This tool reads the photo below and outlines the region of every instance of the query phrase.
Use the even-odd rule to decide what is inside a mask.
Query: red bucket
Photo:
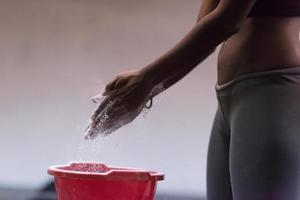
[[[73,162],[66,165],[62,165],[52,166],[48,168],[48,174],[53,175],[54,176],[56,191],[58,196],[58,200],[135,200],[153,200],[155,195],[157,181],[163,180],[165,175],[152,171],[131,168],[109,167],[102,163],[80,162]]]

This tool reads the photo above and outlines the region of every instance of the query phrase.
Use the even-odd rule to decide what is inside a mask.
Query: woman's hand
[[[102,95],[105,96],[117,91],[118,90],[125,87],[126,88],[127,87],[128,88],[134,85],[139,84],[147,89],[150,85],[147,80],[146,77],[145,73],[140,70],[132,70],[130,71],[129,71],[118,74],[106,85],[105,90]]]
[[[119,98],[122,102],[122,104],[126,105],[130,109],[134,109],[135,107],[148,100],[148,97],[153,87],[149,79],[146,78],[146,74],[143,71],[139,70],[131,70],[133,71],[129,71],[121,73],[117,75],[106,85],[105,90],[102,95],[105,96],[111,96],[111,98]]]
[[[111,133],[124,125],[129,123],[136,118],[145,106],[147,102],[151,97],[151,92],[153,87],[148,79],[147,81],[145,74],[140,71],[129,71],[117,75],[112,81],[107,84],[105,90],[102,95],[106,97],[104,99],[100,104],[96,111],[91,117],[92,122],[88,128],[86,138],[89,139],[95,138],[98,134],[103,135],[107,135]]]

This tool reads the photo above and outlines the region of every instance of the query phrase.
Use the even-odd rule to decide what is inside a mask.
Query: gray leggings
[[[240,76],[222,85],[215,84],[215,88],[218,104],[211,131],[207,156],[207,166],[206,170],[207,176],[207,200],[300,200],[300,66],[284,68],[269,71],[249,73]]]

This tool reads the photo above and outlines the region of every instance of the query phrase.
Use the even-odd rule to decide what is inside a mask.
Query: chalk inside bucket
[[[109,171],[111,169],[104,164],[94,163],[72,163],[68,166],[59,167],[59,169],[71,171],[85,172],[100,173],[104,173]]]

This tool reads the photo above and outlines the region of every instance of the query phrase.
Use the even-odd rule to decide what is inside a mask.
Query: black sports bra
[[[271,16],[285,16],[289,17],[296,16],[300,16],[300,0],[257,0],[257,1],[254,5],[249,14],[248,17]]]

